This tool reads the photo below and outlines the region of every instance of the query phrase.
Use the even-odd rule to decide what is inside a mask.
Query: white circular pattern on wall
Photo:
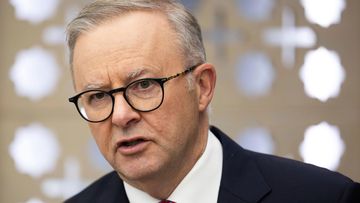
[[[42,125],[38,123],[33,123],[27,126],[18,128],[15,133],[14,141],[9,145],[9,152],[15,163],[16,169],[21,173],[27,174],[35,178],[39,177],[46,173],[50,172],[55,169],[56,163],[60,153],[60,147],[57,139],[54,133],[50,130]]]
[[[65,32],[66,34],[65,28],[62,26],[52,26],[48,27],[43,30],[43,34],[42,37],[44,42],[50,45],[63,45],[66,41],[66,37]]]
[[[332,170],[336,170],[340,164],[340,160],[345,150],[345,144],[341,137],[339,127],[330,125],[326,122],[319,123],[321,124],[311,126],[307,128],[304,135],[304,139],[299,148],[300,153],[305,163],[309,163]]]
[[[240,15],[242,15],[249,20],[256,21],[263,21],[269,19],[272,13],[272,11],[275,6],[275,0],[236,0],[237,5],[239,12]]]
[[[54,15],[57,10],[57,8],[59,4],[59,0],[10,0],[11,5],[15,8],[15,14],[18,19],[22,20],[26,20],[34,24],[37,24],[50,18]]]
[[[304,8],[305,12],[305,15],[309,22],[315,23],[323,27],[329,27],[330,25],[339,23],[341,20],[341,15],[344,10],[346,6],[346,1],[344,0],[301,0],[300,2]]]
[[[267,95],[271,89],[273,82],[275,78],[275,72],[273,68],[270,60],[264,53],[260,52],[251,52],[241,56],[237,63],[236,68],[235,80],[239,89],[246,95],[251,97],[255,97]]]
[[[345,71],[340,62],[340,58],[336,52],[327,50],[326,48],[321,47],[316,50],[310,51],[305,55],[304,64],[301,68],[299,73],[300,77],[304,84],[304,88],[306,93],[309,97],[316,98],[325,103],[329,98],[333,98],[338,96],[341,90],[341,86],[345,79]]]
[[[32,198],[28,200],[24,203],[45,203],[43,201],[37,198]]]
[[[10,78],[15,86],[16,93],[20,96],[28,97],[30,100],[37,101],[48,95],[54,91],[58,82],[60,73],[59,68],[54,55],[44,49],[38,47],[34,47],[29,49],[25,50],[19,52],[16,56],[15,62],[10,71]]]
[[[246,129],[238,135],[235,139],[238,144],[239,144],[243,147],[250,150],[268,154],[274,154],[275,148],[275,144],[272,137],[270,133],[266,128],[260,127],[251,127]]]

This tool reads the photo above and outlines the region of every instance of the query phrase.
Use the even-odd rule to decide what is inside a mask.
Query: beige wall
[[[255,23],[248,22],[237,13],[233,1],[225,1],[203,0],[201,6],[196,9],[196,14],[203,28],[204,34],[214,28],[214,11],[216,7],[222,6],[226,9],[227,17],[225,23],[228,28],[241,31],[242,37],[238,44],[226,44],[221,47],[226,51],[226,55],[219,59],[217,51],[218,47],[210,40],[205,38],[206,47],[208,52],[208,61],[216,65],[218,74],[217,90],[212,106],[212,123],[231,135],[236,136],[247,127],[255,125],[263,126],[269,128],[275,143],[275,154],[282,156],[289,156],[301,161],[299,153],[299,145],[302,141],[305,129],[309,126],[325,121],[338,126],[346,146],[338,171],[360,182],[360,90],[360,36],[360,2],[356,0],[348,0],[346,9],[343,14],[341,23],[326,29],[310,23],[305,19],[303,9],[298,1],[278,1],[272,18],[265,22]],[[88,141],[91,136],[87,128],[87,124],[80,118],[75,109],[66,99],[73,94],[70,74],[65,60],[66,56],[64,45],[47,45],[42,40],[42,30],[51,25],[63,25],[66,11],[74,1],[61,1],[59,9],[52,19],[36,25],[14,19],[14,8],[7,1],[1,0],[0,5],[0,164],[0,202],[24,202],[33,197],[37,197],[46,202],[59,202],[62,198],[48,198],[41,192],[41,183],[50,178],[60,178],[64,176],[64,163],[70,156],[79,160],[81,164],[81,178],[91,181],[105,173],[93,167],[90,163],[88,157]],[[291,69],[284,68],[280,59],[280,48],[268,46],[261,41],[261,32],[264,28],[281,26],[281,11],[284,6],[289,6],[295,13],[297,26],[309,26],[316,32],[318,39],[315,47],[324,46],[338,52],[346,71],[346,79],[342,87],[340,96],[325,103],[310,98],[305,95],[302,83],[298,75],[305,54],[309,49],[297,49],[295,66]],[[16,95],[13,84],[8,77],[17,52],[35,45],[39,45],[55,53],[61,68],[60,80],[56,89],[51,95],[37,102]],[[39,122],[53,131],[56,135],[61,147],[61,153],[55,170],[38,178],[33,178],[28,175],[17,172],[13,161],[9,155],[8,149],[14,138],[15,131],[19,127],[26,126],[35,121]],[[269,95],[255,99],[244,96],[235,88],[234,73],[234,67],[238,56],[251,50],[262,50],[269,54],[273,63],[276,74],[275,82]]]

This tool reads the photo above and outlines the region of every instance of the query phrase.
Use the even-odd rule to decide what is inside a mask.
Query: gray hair
[[[165,14],[168,20],[170,25],[177,35],[177,40],[184,58],[186,66],[191,66],[200,63],[204,63],[206,59],[204,47],[202,39],[200,26],[192,14],[181,4],[174,0],[97,0],[83,8],[75,19],[74,19],[68,24],[67,31],[67,41],[70,54],[70,64],[72,69],[73,61],[74,47],[79,36],[84,33],[89,31],[104,22],[113,18],[132,11],[156,11]]]

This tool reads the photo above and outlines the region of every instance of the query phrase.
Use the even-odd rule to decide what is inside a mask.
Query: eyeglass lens
[[[124,93],[125,99],[132,108],[139,111],[150,111],[155,109],[161,104],[163,97],[163,91],[162,87],[158,81],[150,79],[145,79],[143,80],[135,81],[127,86]],[[82,116],[87,120],[97,122],[105,119],[110,116],[113,110],[113,105],[114,99],[111,92],[107,92],[99,90],[92,90],[82,94],[78,99],[77,103],[78,109]]]

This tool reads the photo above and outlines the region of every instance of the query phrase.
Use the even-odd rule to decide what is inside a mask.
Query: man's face
[[[204,141],[199,138],[199,115],[198,92],[196,88],[190,91],[186,78],[182,76],[164,83],[164,100],[161,106],[155,111],[143,113],[133,110],[128,104],[121,93],[114,94],[115,98],[114,112],[110,118],[100,123],[89,123],[90,128],[100,150],[109,163],[115,168],[123,179],[133,183],[150,180],[155,177],[160,177],[175,175],[180,170],[187,170],[196,160],[201,152]],[[74,59],[73,63],[75,87],[78,93],[88,89],[96,89],[107,90],[125,86],[136,79],[147,78],[168,77],[184,70],[183,59],[178,46],[175,41],[175,36],[163,14],[137,11],[110,20],[87,33],[82,34],[78,39],[74,51]]]

